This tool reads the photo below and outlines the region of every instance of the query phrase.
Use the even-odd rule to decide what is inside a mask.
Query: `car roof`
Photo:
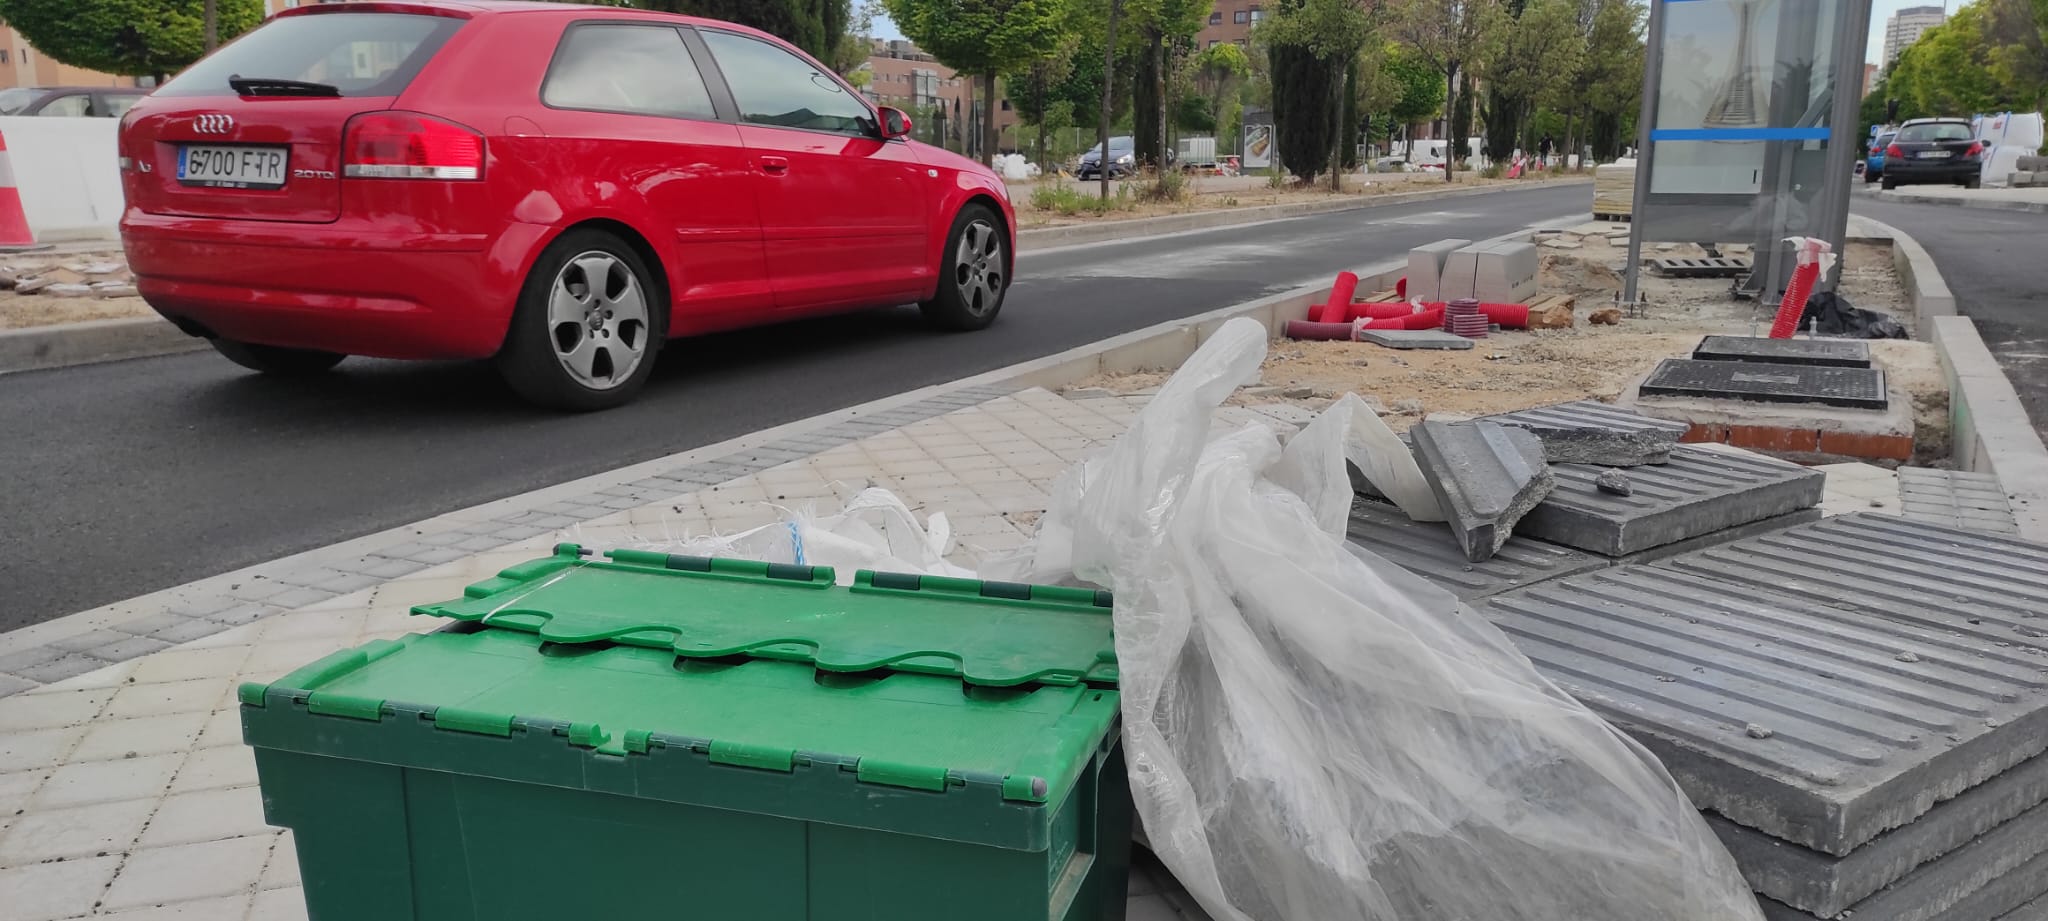
[[[598,14],[615,19],[638,19],[675,24],[712,27],[743,34],[786,45],[795,46],[761,30],[724,20],[651,10],[594,4],[554,2],[550,0],[353,0],[353,2],[307,4],[279,11],[273,18],[307,15],[337,15],[371,12],[423,13],[465,19],[504,14],[554,14],[578,19]]]
[[[1957,117],[1929,117],[1931,118],[1910,119],[1903,123],[1901,127],[1929,124],[1936,124],[1947,123],[1968,125],[1971,123],[1969,119]]]

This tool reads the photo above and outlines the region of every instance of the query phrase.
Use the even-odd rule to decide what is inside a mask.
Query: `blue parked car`
[[[1879,182],[1882,176],[1887,147],[1893,142],[1896,132],[1888,131],[1875,136],[1868,149],[1863,172],[1864,183],[1870,184]]]

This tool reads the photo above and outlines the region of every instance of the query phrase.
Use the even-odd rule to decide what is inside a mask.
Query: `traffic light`
[[[1887,98],[1885,105],[1885,121],[1889,124],[1896,122],[1900,101],[1895,98]]]

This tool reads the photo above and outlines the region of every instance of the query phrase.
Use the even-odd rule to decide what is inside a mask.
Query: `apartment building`
[[[1885,34],[1883,65],[1887,68],[1895,62],[1904,49],[1916,42],[1924,32],[1942,23],[1946,17],[1945,8],[1940,6],[1903,7],[1888,19]]]

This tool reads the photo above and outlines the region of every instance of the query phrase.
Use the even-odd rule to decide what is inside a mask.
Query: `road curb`
[[[2034,428],[2015,390],[1968,317],[1951,316],[1935,318],[1933,338],[1950,391],[1950,413],[1953,453],[1956,469],[1995,474],[2007,495],[2023,538],[2048,542],[2048,450]]]
[[[189,336],[165,320],[153,317],[104,320],[0,331],[0,374],[187,352],[207,348],[205,340]]]
[[[1895,265],[1916,313],[1919,339],[1933,342],[1949,389],[1952,458],[1956,469],[1997,475],[2012,507],[2022,538],[2048,542],[2048,452],[2011,384],[1970,318],[1957,314],[1955,299],[1930,255],[1908,233],[1860,214],[1856,217],[1891,237]]]
[[[1909,303],[1915,312],[1918,339],[1932,341],[1935,337],[1935,319],[1955,316],[1957,311],[1954,297],[1931,257],[1911,236],[1890,225],[1863,215],[1856,217],[1888,237],[1892,245],[1894,268],[1906,288]]]
[[[1183,214],[1055,227],[1020,230],[1017,235],[1020,252],[1033,250],[1199,230],[1433,200],[1453,199],[1493,193],[1561,186],[1591,185],[1591,177],[1549,180],[1522,186],[1493,186],[1431,189],[1355,198],[1243,208],[1210,210]]]
[[[1876,195],[1880,200],[1899,203],[1930,204],[1984,210],[2029,213],[2048,214],[2048,202],[2035,202],[1988,199],[1964,199],[1941,196],[1932,196],[1904,192],[1879,190]]]

